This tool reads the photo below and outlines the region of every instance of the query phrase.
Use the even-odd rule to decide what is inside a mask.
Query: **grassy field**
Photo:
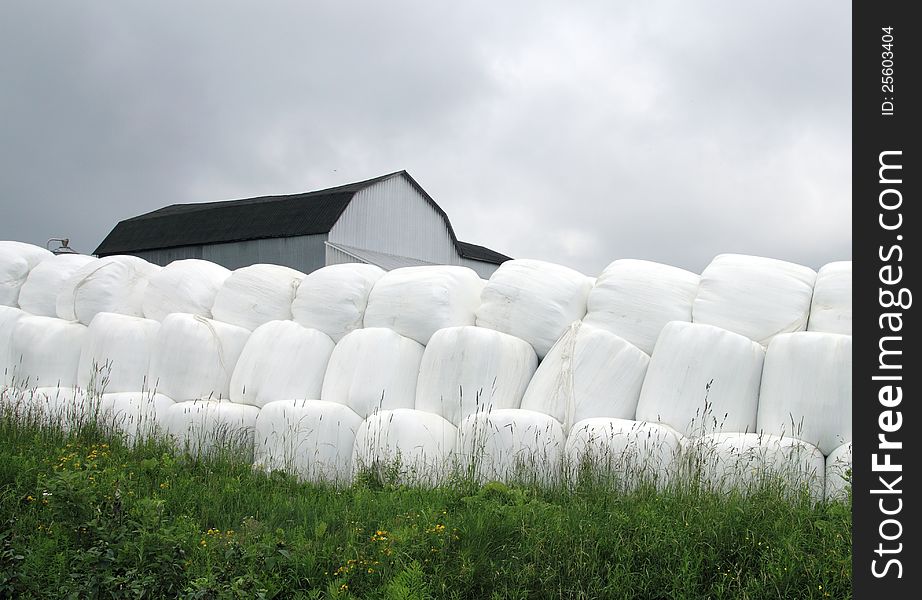
[[[848,503],[812,504],[805,496],[793,502],[771,487],[748,497],[700,492],[691,486],[617,494],[604,482],[590,477],[567,489],[541,489],[490,483],[482,486],[461,480],[429,491],[388,484],[366,476],[347,489],[306,484],[281,473],[258,473],[231,452],[196,461],[157,441],[131,448],[92,425],[70,434],[0,415],[0,597],[95,598],[674,598],[851,598],[851,515]]]

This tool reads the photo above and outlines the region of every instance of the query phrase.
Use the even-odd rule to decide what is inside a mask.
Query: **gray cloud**
[[[473,2],[447,6],[418,2],[301,3],[183,2],[58,3],[54,7],[29,1],[8,2],[0,28],[0,208],[0,238],[42,243],[51,236],[69,235],[77,249],[90,252],[118,220],[170,204],[316,189],[405,168],[441,203],[461,238],[517,256],[549,259],[594,274],[616,257],[648,258],[700,271],[718,252],[744,252],[786,259],[814,266],[851,257],[850,8],[832,2],[669,2],[629,3]]]

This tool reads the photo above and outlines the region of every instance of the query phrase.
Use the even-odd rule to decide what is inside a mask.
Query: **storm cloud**
[[[615,258],[645,258],[700,271],[716,253],[739,252],[781,258],[812,266],[851,258],[851,5],[840,2],[468,2],[187,2],[49,3],[26,0],[5,3],[0,29],[0,237],[42,244],[50,237],[69,236],[78,251],[91,252],[118,220],[172,204],[314,190],[406,168],[449,214],[459,238],[515,256],[552,260],[594,275]]]

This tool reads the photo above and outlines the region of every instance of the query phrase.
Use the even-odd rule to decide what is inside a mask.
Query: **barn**
[[[119,222],[94,252],[98,256],[128,254],[138,256],[156,264],[165,265],[175,260],[193,258],[208,260],[232,269],[258,263],[280,264],[308,273],[327,265],[358,262],[373,264],[387,270],[400,267],[437,264],[468,266],[485,279],[509,257],[485,247],[458,240],[446,213],[406,171],[403,170],[367,180],[312,192],[225,201],[172,205]]]

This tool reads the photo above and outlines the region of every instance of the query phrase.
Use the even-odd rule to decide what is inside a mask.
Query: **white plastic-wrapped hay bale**
[[[151,355],[147,385],[177,402],[202,399],[220,399],[228,397],[230,380],[237,361],[251,332],[244,328],[188,314],[172,313],[165,318],[155,338]]]
[[[220,448],[242,453],[251,456],[253,450],[255,425],[260,409],[253,406],[224,401],[184,401],[167,406],[164,417],[163,428],[178,448],[183,449],[194,455],[203,455]]]
[[[824,496],[827,501],[844,500],[848,498],[848,492],[852,480],[850,474],[853,462],[852,442],[840,446],[831,452],[826,459],[825,482],[825,491]]]
[[[216,294],[212,310],[212,315],[214,319],[252,330],[265,323],[274,320],[292,320],[291,307],[299,285],[306,275],[299,271],[283,266],[267,264],[256,264],[234,270],[226,279]]]
[[[852,334],[852,261],[840,261],[824,265],[818,272],[811,307],[807,330],[830,333]]]
[[[440,415],[457,426],[470,414],[504,408],[518,408],[525,391],[537,367],[537,358],[531,346],[523,340],[497,331],[471,326],[443,328],[433,335],[423,354],[416,392],[415,408]]]
[[[566,436],[560,422],[544,413],[520,409],[498,409],[490,412],[479,412],[471,415],[463,420],[459,429],[460,437],[460,458],[462,466],[470,466],[480,481],[496,480],[548,483],[557,480],[561,473],[560,467],[566,441]]]
[[[362,327],[369,296],[376,282],[384,275],[385,271],[377,266],[366,264],[348,263],[327,266],[312,272],[306,276],[299,286],[291,308],[294,320],[304,326],[322,331],[328,335],[336,342],[351,331]]]
[[[19,364],[19,355],[14,356],[12,345],[13,331],[18,320],[27,314],[16,308],[0,305],[0,390],[14,382]]]
[[[98,395],[105,392],[128,392],[146,388],[146,381],[153,344],[161,324],[155,320],[103,312],[96,315],[88,327],[82,348],[77,377],[77,386]]]
[[[762,380],[757,422],[758,431],[783,436],[790,436],[818,446],[825,456],[852,438],[852,338],[848,335],[813,332],[800,332],[776,336],[767,350]]]
[[[235,402],[249,404],[259,407],[276,400],[316,399],[320,397],[324,377],[334,344],[328,335],[315,329],[308,329],[292,321],[271,321],[256,328],[250,336],[236,364],[230,383],[230,399]]]
[[[172,262],[150,277],[142,302],[144,317],[161,321],[170,313],[186,313],[211,318],[212,314],[211,310],[218,292],[232,272],[222,266],[205,260],[195,259],[186,259]]]
[[[765,352],[759,344],[741,335],[712,326],[682,322],[671,322],[663,329],[652,356],[637,406],[636,419],[668,424],[686,436],[692,437],[720,431],[731,432],[755,431],[761,377]]]
[[[94,257],[77,254],[63,254],[44,259],[34,267],[21,287],[18,301],[21,308],[33,315],[56,317],[57,298],[71,276],[79,269],[98,260]]]
[[[74,271],[61,288],[56,300],[56,313],[59,318],[67,320],[78,320],[87,326],[95,315],[101,312],[110,312],[139,317],[143,316],[142,303],[148,284],[149,278],[162,268],[136,256],[119,255],[105,257],[88,263]]]
[[[625,339],[647,353],[651,353],[661,330],[670,321],[692,321],[692,305],[697,294],[700,276],[682,269],[658,263],[640,260],[624,259],[614,261],[602,272],[588,296],[588,309],[584,323],[605,329]]]
[[[19,363],[17,378],[24,387],[74,387],[83,343],[86,335],[87,327],[79,323],[44,316],[23,316],[14,324],[12,340],[12,360]]]
[[[454,425],[436,414],[412,409],[397,409],[381,411],[367,418],[359,428],[356,436],[353,455],[353,469],[356,474],[369,469],[383,479],[393,475],[399,482],[413,484],[435,484],[452,473],[454,455],[457,443],[458,431]]]
[[[173,400],[162,394],[158,394],[148,391],[104,393],[99,402],[100,412],[104,417],[124,438],[129,443],[133,443],[138,440],[148,439],[161,431],[166,420],[169,407],[174,404]]]
[[[707,489],[725,492],[733,488],[745,493],[767,485],[781,485],[794,494],[806,487],[813,499],[822,499],[824,491],[825,469],[825,459],[819,449],[812,445],[792,438],[756,433],[715,433],[691,441],[686,451],[686,468],[691,468]]]
[[[497,330],[525,340],[533,346],[539,358],[543,358],[571,323],[582,319],[586,313],[588,296],[592,286],[592,280],[583,274],[563,266],[536,260],[521,259],[504,262],[492,275],[481,296],[481,302],[476,314],[476,326]]]
[[[421,266],[395,269],[384,274],[375,284],[369,296],[364,318],[364,327],[387,327],[424,345],[428,343],[433,333],[442,328],[475,324],[475,314],[483,287],[482,281],[472,269],[458,266]]]
[[[30,271],[42,261],[53,256],[48,250],[30,244],[12,241],[0,241],[0,305],[13,307],[17,307],[21,287],[26,281]]]
[[[254,462],[257,467],[266,470],[282,470],[296,475],[303,480],[315,482],[349,483],[352,477],[352,453],[357,433],[364,419],[342,404],[317,400],[280,400],[263,405],[255,425],[255,441]]]
[[[420,343],[386,328],[368,328],[354,330],[337,343],[331,355],[324,379],[321,394],[321,400],[343,404],[364,418],[379,410],[414,407],[420,364],[423,356],[424,348]]]
[[[768,344],[773,336],[783,333],[806,330],[816,276],[816,272],[805,266],[769,258],[731,254],[723,254],[716,257],[702,273],[698,293],[693,304],[693,322],[714,325],[746,336],[764,346]]]
[[[608,417],[633,419],[649,362],[647,354],[622,338],[603,329],[575,322],[542,361],[528,386],[521,404],[521,408],[546,413],[562,423],[566,432],[574,422],[593,417]]]
[[[645,483],[663,486],[673,478],[679,469],[682,450],[685,440],[680,433],[668,425],[613,418],[589,418],[576,423],[570,431],[565,448],[566,459],[570,468],[576,472],[585,468],[597,475],[613,477],[614,483],[622,489],[630,489]]]

